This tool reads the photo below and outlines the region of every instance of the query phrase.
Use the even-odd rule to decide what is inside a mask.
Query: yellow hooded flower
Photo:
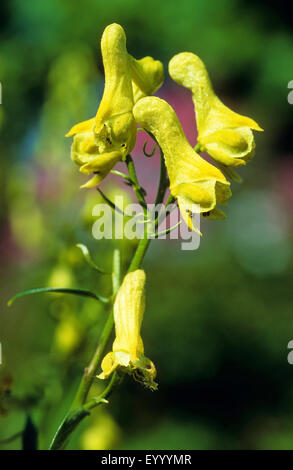
[[[185,52],[177,55],[172,58],[169,64],[169,72],[172,79],[181,85],[191,90],[195,109],[198,134],[198,140],[202,151],[206,151],[211,157],[224,166],[237,166],[246,164],[253,156],[255,147],[254,138],[252,130],[263,131],[254,120],[234,112],[224,105],[215,94],[205,66],[198,56]]]
[[[126,38],[123,28],[117,24],[110,24],[104,31],[101,42],[101,46],[105,75],[105,87],[103,95],[96,117],[75,125],[66,136],[74,136],[71,154],[72,160],[80,166],[80,172],[87,174],[95,173],[94,177],[82,187],[92,187],[100,183],[111,170],[117,162],[126,158],[135,145],[137,129],[132,110],[134,103],[143,96],[154,93],[163,83],[164,75],[162,63],[149,57],[138,60],[134,59],[126,50]]]
[[[221,171],[206,161],[197,154],[188,142],[175,112],[169,104],[163,100],[155,97],[145,97],[138,101],[133,110],[136,121],[145,129],[154,135],[164,154],[166,164],[170,181],[170,190],[172,195],[177,198],[182,217],[190,228],[198,231],[194,225],[192,220],[193,208],[195,204],[200,206],[199,212],[208,218],[215,219],[220,219],[225,217],[224,213],[215,207],[217,203],[225,204],[231,195],[230,184],[225,178]]]
[[[145,96],[154,94],[162,85],[164,80],[164,72],[163,65],[159,60],[155,60],[151,57],[147,56],[139,60],[137,60],[130,55],[129,56],[129,63],[131,72],[132,82],[134,97],[134,104],[140,99]]]
[[[141,325],[145,308],[145,295],[144,291],[145,279],[145,274],[143,270],[137,270],[126,275],[116,297],[114,305],[114,316],[116,337],[113,344],[112,351],[107,354],[104,358],[101,365],[103,371],[98,377],[105,380],[117,367],[126,372],[133,375],[135,379],[153,390],[157,389],[157,385],[154,381],[156,374],[156,370],[152,361],[144,356],[144,348],[140,332]]]
[[[67,136],[75,135],[72,150],[72,159],[81,166],[80,171],[86,174],[95,173],[95,177],[82,187],[91,187],[97,185],[109,172],[118,161],[125,159],[128,153],[133,149],[136,139],[136,124],[133,117],[132,110],[134,102],[128,55],[126,47],[126,38],[123,28],[117,24],[112,24],[105,28],[101,42],[101,46],[105,75],[105,86],[103,96],[95,118],[79,123],[71,129]]]

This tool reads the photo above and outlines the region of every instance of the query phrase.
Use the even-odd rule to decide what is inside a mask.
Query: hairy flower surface
[[[214,92],[208,73],[204,64],[199,57],[191,53],[184,52],[174,56],[169,63],[169,73],[173,80],[191,91],[195,109],[198,134],[198,140],[202,151],[206,151],[212,158],[224,166],[237,166],[246,164],[254,155],[255,144],[252,130],[263,131],[260,127],[254,120],[236,113],[231,110],[223,104]]]
[[[154,381],[156,374],[156,370],[152,361],[144,356],[144,348],[140,332],[141,325],[145,308],[145,294],[144,290],[145,282],[145,274],[143,270],[137,270],[126,275],[116,297],[114,305],[114,316],[116,337],[113,344],[112,351],[107,354],[104,358],[101,365],[103,372],[97,377],[105,379],[118,367],[125,372],[132,374],[135,379],[153,390],[157,389],[157,385]]]
[[[208,218],[213,219],[218,219],[225,218],[224,212],[216,208],[217,203],[225,204],[231,195],[230,184],[218,169],[206,161],[197,154],[188,142],[175,112],[171,106],[163,100],[155,97],[145,97],[138,101],[133,110],[135,118],[140,125],[149,132],[153,134],[163,151],[170,181],[170,190],[173,196],[177,198],[182,217],[190,228],[198,231],[193,222],[193,207],[195,204],[200,206],[199,212]]]

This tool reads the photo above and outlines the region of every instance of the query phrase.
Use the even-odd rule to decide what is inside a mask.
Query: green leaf
[[[109,275],[112,273],[108,272],[107,272],[98,267],[94,262],[91,257],[88,249],[86,245],[82,244],[77,244],[76,246],[81,250],[85,260],[88,264],[100,273]]]
[[[19,298],[28,295],[42,293],[58,293],[78,295],[95,299],[104,303],[108,303],[109,299],[101,296],[86,289],[78,288],[67,288],[48,287],[36,288],[21,292],[12,297],[6,305],[11,306],[14,301]]]

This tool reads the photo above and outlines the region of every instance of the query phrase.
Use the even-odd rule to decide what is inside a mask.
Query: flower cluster
[[[186,52],[175,55],[169,63],[169,72],[172,79],[181,85],[191,90],[195,109],[198,137],[197,149],[208,153],[214,160],[217,166],[208,163],[189,145],[175,112],[168,103],[151,95],[160,88],[164,79],[163,63],[148,56],[137,60],[127,52],[125,32],[119,24],[113,24],[106,27],[101,40],[101,47],[105,73],[105,90],[96,117],[75,125],[66,136],[74,136],[71,154],[72,158],[80,167],[80,172],[94,175],[83,187],[92,187],[98,185],[112,169],[117,162],[125,159],[135,145],[138,124],[155,137],[163,152],[170,181],[170,191],[177,200],[183,218],[191,229],[197,230],[192,218],[192,207],[198,204],[201,215],[211,219],[220,219],[225,217],[224,212],[218,208],[218,204],[225,205],[231,195],[230,184],[225,177],[240,180],[233,167],[244,165],[253,157],[255,146],[252,130],[262,131],[255,121],[232,111],[221,102],[214,92],[205,65],[198,56]]]
[[[218,205],[225,205],[231,196],[230,182],[226,178],[240,180],[233,168],[244,165],[253,158],[255,147],[253,132],[262,130],[254,120],[236,113],[225,106],[215,94],[207,71],[201,59],[192,53],[186,52],[175,55],[169,63],[169,74],[174,81],[191,91],[194,105],[198,132],[198,143],[194,149],[189,144],[175,112],[167,102],[157,97],[151,96],[163,85],[164,75],[162,63],[148,56],[138,60],[129,54],[126,47],[126,38],[123,28],[117,24],[112,24],[105,29],[101,42],[101,47],[105,73],[105,86],[102,99],[95,117],[74,126],[66,136],[74,136],[71,154],[73,161],[79,165],[81,173],[94,175],[83,187],[92,187],[98,185],[112,169],[118,161],[124,161],[136,144],[137,124],[150,134],[161,148],[169,178],[171,195],[177,200],[182,217],[190,229],[198,231],[194,223],[194,207],[203,216],[210,219],[223,219],[225,215]],[[145,356],[140,330],[144,309],[144,293],[145,273],[139,269],[126,275],[116,297],[114,305],[114,315],[116,335],[112,350],[105,357],[102,362],[102,373],[98,376],[104,380],[116,369],[131,373],[136,379],[152,389],[158,388],[155,382],[156,370],[154,364]],[[208,153],[215,164],[207,162],[197,151]]]

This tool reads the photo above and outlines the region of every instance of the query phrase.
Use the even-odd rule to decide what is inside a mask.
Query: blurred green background
[[[23,443],[20,436],[8,442],[8,438],[33,425],[38,429],[38,448],[45,449],[70,404],[83,370],[94,350],[107,313],[97,302],[69,296],[40,295],[21,299],[8,309],[6,301],[18,291],[41,286],[80,286],[109,293],[109,279],[99,276],[85,264],[75,244],[86,243],[98,264],[110,269],[112,248],[120,246],[125,267],[134,248],[134,242],[96,241],[91,234],[93,222],[92,209],[100,200],[95,190],[78,190],[84,179],[70,160],[70,141],[63,137],[72,125],[94,115],[103,92],[103,72],[99,41],[106,24],[118,21],[126,30],[128,51],[138,58],[148,54],[165,62],[166,83],[159,93],[175,107],[190,141],[195,140],[193,110],[189,95],[168,79],[167,63],[179,51],[193,51],[205,61],[218,95],[236,111],[254,118],[266,131],[256,136],[256,158],[242,171],[243,185],[232,184],[233,196],[227,208],[227,221],[202,223],[203,237],[198,251],[181,251],[179,241],[153,241],[144,264],[147,274],[147,305],[142,332],[146,353],[157,365],[159,391],[152,394],[128,377],[112,397],[110,405],[96,411],[75,432],[68,448],[77,449],[293,449],[293,367],[287,361],[288,343],[293,337],[292,284],[292,251],[293,153],[292,146],[293,106],[288,103],[288,84],[293,78],[293,37],[289,14],[285,2],[184,0],[167,2],[128,0],[38,1],[2,0],[0,8],[0,81],[2,86],[0,159],[0,233],[1,279],[0,341],[2,345],[2,364],[0,370],[0,449],[20,449]],[[136,148],[141,182],[151,190],[158,170],[158,154],[148,161]],[[114,176],[102,184],[108,195],[127,191]],[[97,394],[103,384],[97,380],[92,392]]]

